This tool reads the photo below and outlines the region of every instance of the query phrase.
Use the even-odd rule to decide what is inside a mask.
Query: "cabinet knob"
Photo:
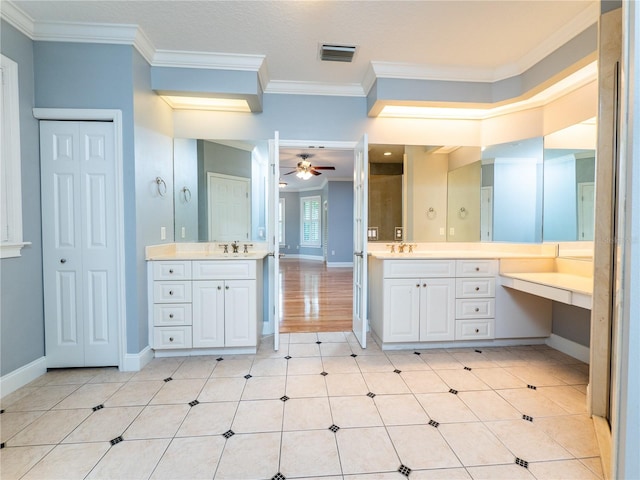
[[[226,288],[224,289],[229,290],[230,287],[228,285],[224,287]]]
[[[170,337],[169,340],[171,342],[175,341],[174,340],[174,337]]]
[[[169,271],[170,274],[173,274],[174,272],[173,268],[172,270],[171,268]]]
[[[169,318],[172,319],[174,318],[174,314],[172,312],[170,315],[169,313]]]
[[[479,287],[475,287],[475,291],[479,291]]]
[[[173,290],[170,290],[169,292],[169,296],[170,294],[171,296],[174,294]]]
[[[220,289],[223,287],[219,286],[217,288],[218,290],[222,290]]]
[[[61,264],[64,264],[68,261],[64,258],[61,258],[60,261]]]
[[[479,308],[477,306],[475,309],[475,312],[479,312]]]
[[[416,287],[419,288],[420,286],[420,284],[416,284]]]
[[[476,328],[475,331],[475,333],[479,333],[479,329]]]
[[[480,270],[479,267],[475,267],[475,271],[479,271]]]
[[[426,283],[425,283],[423,283],[423,287],[425,287],[426,289],[427,285]]]

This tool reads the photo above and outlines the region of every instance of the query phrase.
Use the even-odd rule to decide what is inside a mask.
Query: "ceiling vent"
[[[352,61],[356,51],[356,46],[335,45],[331,44],[322,44],[320,48],[320,59],[324,61],[351,62]]]

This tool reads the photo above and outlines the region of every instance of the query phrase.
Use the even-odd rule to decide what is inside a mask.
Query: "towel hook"
[[[159,196],[163,197],[167,192],[167,186],[165,182],[160,176],[156,177],[155,182],[157,186],[157,191]]]
[[[437,215],[437,214],[436,210],[432,207],[429,207],[426,213],[427,218],[430,219],[435,219]]]
[[[461,207],[459,210],[458,215],[461,219],[467,218],[468,212],[465,207]]]
[[[183,192],[184,201],[185,203],[189,203],[192,197],[190,189],[188,187],[184,186],[181,190],[182,194]]]

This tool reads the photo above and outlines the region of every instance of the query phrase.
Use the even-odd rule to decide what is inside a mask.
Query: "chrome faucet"
[[[253,247],[253,244],[246,244],[246,242],[243,246],[243,252],[244,254],[248,254],[249,253],[248,249],[249,247]]]
[[[231,244],[232,249],[234,254],[240,253],[239,252],[239,242],[237,241],[233,241]]]
[[[221,249],[222,248],[223,248],[223,252],[224,254],[228,254],[229,252],[228,248],[228,244],[223,244],[219,245]]]
[[[404,250],[406,246],[407,248],[407,244],[403,242],[400,242],[398,245],[398,252],[400,253],[404,253]]]
[[[395,253],[395,248],[396,244],[387,244],[387,247],[390,247],[390,253]]]

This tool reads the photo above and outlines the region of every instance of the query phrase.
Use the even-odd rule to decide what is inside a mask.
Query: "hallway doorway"
[[[280,261],[279,279],[280,287],[280,333],[305,332],[325,332],[350,331],[352,326],[353,276],[353,267],[334,267],[328,268],[325,262],[305,259],[282,257]]]

